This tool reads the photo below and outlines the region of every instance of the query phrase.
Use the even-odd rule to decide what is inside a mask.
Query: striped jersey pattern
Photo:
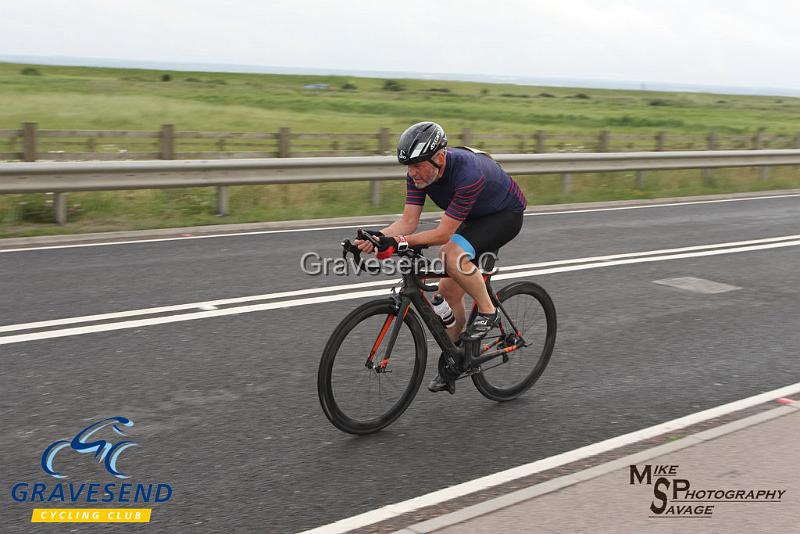
[[[424,189],[417,189],[411,178],[407,176],[406,203],[413,205],[424,205],[427,196],[450,217],[460,221],[480,217],[501,211],[524,212],[527,205],[526,198],[518,185],[500,166],[497,162],[487,155],[474,153],[468,150],[459,148],[448,148],[445,169],[442,177]]]

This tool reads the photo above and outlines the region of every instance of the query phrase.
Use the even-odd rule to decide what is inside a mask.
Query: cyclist
[[[448,148],[446,134],[441,126],[433,122],[421,122],[411,126],[401,135],[397,148],[398,162],[408,166],[406,185],[406,203],[401,218],[380,231],[369,231],[379,242],[377,257],[382,260],[407,247],[422,245],[442,245],[441,252],[449,278],[441,279],[438,290],[453,310],[456,323],[447,330],[452,341],[457,342],[466,323],[464,293],[468,293],[477,305],[477,315],[464,334],[468,339],[481,339],[495,326],[498,316],[480,272],[474,265],[484,253],[492,253],[513,239],[520,232],[527,203],[522,191],[513,179],[486,153],[465,147]],[[445,211],[436,229],[416,232],[426,197],[430,197],[436,205]],[[432,391],[454,390],[455,375],[443,372],[440,360],[440,371],[427,388]],[[368,240],[354,240],[360,250],[369,253],[375,248]]]

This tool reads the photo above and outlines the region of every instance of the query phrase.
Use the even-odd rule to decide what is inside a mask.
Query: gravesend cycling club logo
[[[661,465],[647,464],[642,466],[630,465],[629,480],[630,485],[651,485],[654,497],[649,508],[651,513],[650,518],[711,518],[719,505],[750,503],[780,503],[786,491],[785,489],[710,488],[693,486],[687,478],[677,478],[679,465]]]
[[[56,454],[62,449],[68,446],[79,453],[95,453],[94,457],[104,464],[108,472],[119,478],[129,478],[115,469],[118,456],[127,448],[137,446],[134,442],[127,440],[111,443],[100,439],[89,441],[95,433],[104,428],[109,426],[119,435],[126,436],[119,426],[132,427],[134,422],[124,417],[113,417],[93,424],[80,431],[71,441],[65,440],[58,440],[47,447],[42,455],[41,462],[42,469],[48,474],[56,478],[65,478],[65,476],[53,470],[53,461]]]
[[[53,484],[38,482],[18,482],[11,488],[11,499],[17,503],[49,503],[90,504],[104,503],[125,504],[132,503],[136,504],[165,503],[171,499],[173,491],[171,486],[165,483],[99,482],[60,482]],[[134,422],[129,418],[118,416],[98,421],[82,429],[71,439],[59,439],[49,444],[44,450],[40,458],[40,465],[45,474],[56,479],[64,479],[70,476],[57,468],[58,462],[63,462],[65,455],[71,453],[85,456],[103,465],[107,473],[118,479],[131,478],[117,465],[123,452],[139,445],[128,438],[126,431],[134,426]],[[152,508],[126,508],[34,508],[31,522],[149,522]]]

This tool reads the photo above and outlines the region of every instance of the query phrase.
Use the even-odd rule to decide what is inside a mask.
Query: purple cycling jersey
[[[524,212],[527,202],[522,191],[514,180],[488,155],[476,153],[464,148],[448,148],[446,155],[446,163],[443,175],[428,187],[421,189],[416,188],[411,178],[407,176],[407,189],[406,204],[423,205],[427,194],[450,218],[462,221],[504,211],[520,213]]]

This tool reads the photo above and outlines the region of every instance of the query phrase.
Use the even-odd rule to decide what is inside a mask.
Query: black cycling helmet
[[[401,136],[397,148],[397,157],[400,164],[407,165],[417,163],[424,161],[430,161],[434,154],[441,149],[447,146],[447,137],[442,127],[438,123],[428,121],[415,124],[406,129]]]

